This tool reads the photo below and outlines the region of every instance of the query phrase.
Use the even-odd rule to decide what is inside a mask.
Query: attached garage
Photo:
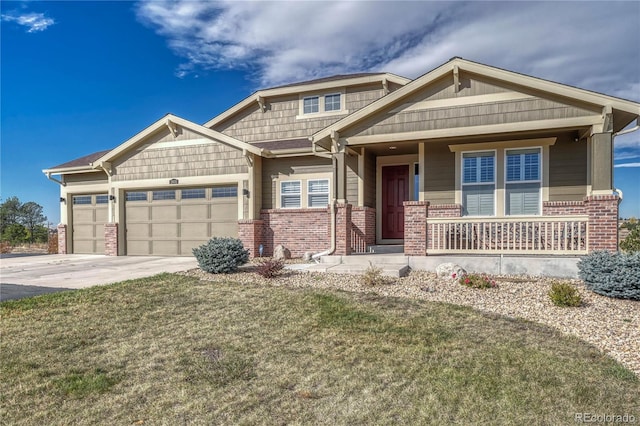
[[[72,195],[72,252],[78,254],[103,254],[105,246],[104,241],[104,226],[108,221],[108,194],[85,194],[85,195]]]
[[[192,249],[206,243],[211,237],[238,237],[238,187],[236,183],[231,185],[177,189],[162,189],[127,191],[125,195],[126,255],[148,255],[187,256],[192,255]]]

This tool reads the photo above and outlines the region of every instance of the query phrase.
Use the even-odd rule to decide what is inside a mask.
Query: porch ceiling
[[[372,153],[377,156],[395,155],[418,154],[418,142],[414,141],[408,141],[406,142],[400,142],[378,143],[366,146],[367,153]]]

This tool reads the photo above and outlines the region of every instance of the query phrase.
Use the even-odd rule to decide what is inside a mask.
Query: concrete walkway
[[[114,257],[99,255],[64,255],[12,256],[4,257],[0,258],[0,301],[15,299],[53,292],[68,290],[113,283],[126,280],[146,277],[165,272],[175,272],[187,270],[197,267],[197,260],[193,257],[128,256]]]

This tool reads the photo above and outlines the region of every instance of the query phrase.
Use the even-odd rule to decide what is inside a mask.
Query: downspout
[[[329,249],[319,253],[312,255],[312,260],[319,264],[319,258],[326,255],[330,255],[334,253],[336,248],[336,200],[335,198],[331,200],[330,209],[330,245]],[[337,162],[336,158],[332,155],[332,160],[334,188],[334,193],[335,195],[335,190],[337,171]]]
[[[93,167],[100,169],[104,171],[108,178],[109,197],[108,202],[108,213],[109,223],[115,223],[114,206],[115,201],[111,200],[111,196],[115,196],[112,193],[112,184],[111,163],[109,162],[101,162]],[[166,123],[169,123],[168,119]]]

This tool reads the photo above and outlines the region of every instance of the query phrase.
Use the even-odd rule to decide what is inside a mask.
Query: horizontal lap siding
[[[266,111],[261,111],[257,102],[229,119],[215,126],[214,129],[246,142],[300,138],[307,137],[343,118],[347,114],[339,114],[316,118],[300,119],[295,118],[299,113],[299,103],[298,94],[266,99]],[[370,85],[360,87],[348,88],[346,92],[346,109],[351,113],[371,103],[383,95],[381,85]],[[337,89],[320,92],[313,92],[308,95],[335,93]]]
[[[307,157],[297,157],[273,159],[263,159],[262,164],[262,207],[265,209],[271,209],[276,207],[276,197],[277,193],[276,186],[277,182],[275,179],[282,175],[289,176],[293,180],[297,174],[332,173],[332,165],[330,159],[313,156]]]
[[[550,147],[549,172],[549,201],[581,201],[587,194],[587,143],[583,141],[576,142],[572,135],[564,135],[559,137],[555,144]]]
[[[431,143],[427,142],[425,145],[425,200],[433,204],[450,204],[455,202],[455,154],[450,151],[447,143]]]
[[[366,152],[365,157],[365,169],[364,192],[364,206],[371,207],[376,207],[376,159],[375,155]]]
[[[346,194],[348,202],[353,205],[357,205],[358,201],[358,177],[357,173],[358,169],[358,156],[354,155],[348,155],[347,158],[347,194]]]

